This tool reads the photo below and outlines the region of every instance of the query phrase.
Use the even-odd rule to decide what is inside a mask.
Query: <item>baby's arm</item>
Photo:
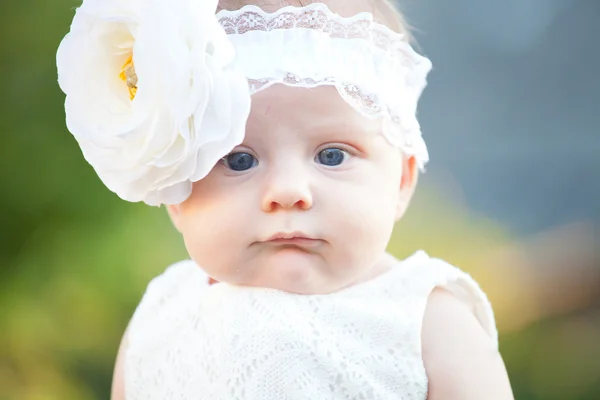
[[[422,339],[422,354],[429,382],[428,400],[510,400],[514,399],[505,366],[492,338],[486,333],[468,305],[443,289],[435,289],[429,298],[423,322]]]
[[[123,367],[125,352],[128,345],[128,335],[126,330],[123,336],[118,352],[116,360],[113,376],[112,388],[111,393],[111,400],[125,400],[124,381],[124,371]]]

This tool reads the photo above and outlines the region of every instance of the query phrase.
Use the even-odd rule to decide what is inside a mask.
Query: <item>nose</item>
[[[265,184],[265,188],[262,201],[262,211],[267,213],[274,212],[278,210],[290,210],[294,209],[301,210],[309,210],[313,205],[313,199],[309,179],[306,172],[299,169],[289,168],[271,171]]]

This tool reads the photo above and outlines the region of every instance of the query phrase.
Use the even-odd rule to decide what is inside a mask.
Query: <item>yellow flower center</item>
[[[134,99],[137,92],[137,87],[138,79],[136,74],[134,65],[133,61],[133,57],[131,54],[123,66],[120,75],[119,74],[120,79],[124,81],[127,85],[129,92],[130,96],[130,100]]]

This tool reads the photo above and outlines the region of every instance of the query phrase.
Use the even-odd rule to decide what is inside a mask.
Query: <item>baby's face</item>
[[[209,176],[194,184],[192,196],[185,202],[169,208],[173,221],[183,235],[190,257],[214,279],[236,284],[266,287],[297,293],[330,293],[364,279],[378,268],[391,234],[395,220],[402,214],[411,195],[415,180],[414,162],[405,159],[399,150],[391,146],[381,134],[381,121],[362,116],[343,101],[333,87],[297,88],[276,85],[254,95],[245,141],[214,167]]]

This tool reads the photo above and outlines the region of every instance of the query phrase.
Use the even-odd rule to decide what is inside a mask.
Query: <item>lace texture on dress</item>
[[[428,383],[421,352],[421,328],[428,298],[434,287],[443,287],[468,304],[484,329],[497,345],[497,336],[492,309],[484,293],[470,276],[448,264],[420,252],[406,260],[400,261],[389,271],[370,281],[327,295],[297,295],[270,289],[235,286],[222,282],[209,287],[207,277],[193,261],[177,263],[151,283],[130,324],[128,332],[129,342],[125,360],[125,389],[127,400],[166,400],[185,399],[208,400],[358,400],[426,400]]]

